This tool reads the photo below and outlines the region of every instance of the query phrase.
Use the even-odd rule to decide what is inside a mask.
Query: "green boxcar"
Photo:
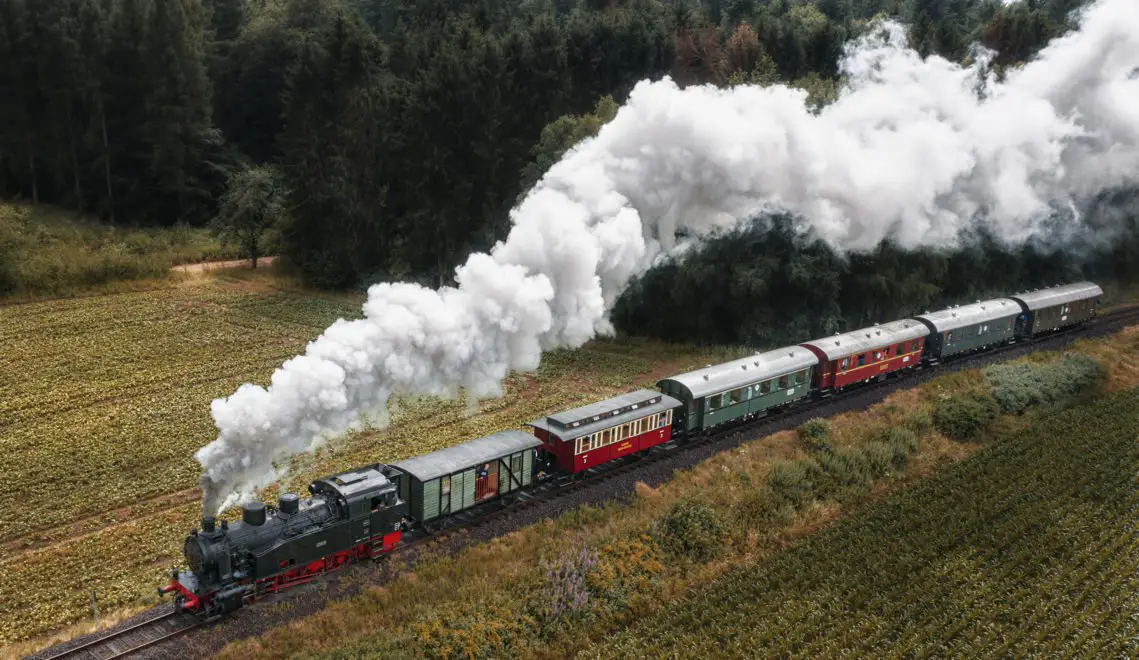
[[[1091,282],[1082,282],[1010,296],[1022,306],[1024,314],[1017,328],[1017,336],[1023,338],[1032,337],[1042,333],[1076,325],[1092,318],[1096,315],[1100,299],[1103,293],[1099,286]]]
[[[925,351],[931,357],[940,359],[1002,343],[1014,338],[1017,318],[1022,314],[1021,306],[1014,300],[1005,298],[989,300],[914,317],[931,330],[926,340]]]
[[[680,400],[683,405],[675,418],[674,425],[680,431],[703,431],[724,423],[759,414],[807,396],[810,392],[813,371],[817,366],[817,357],[807,349],[797,346],[791,346],[668,378],[656,383],[661,391]]]
[[[401,497],[410,504],[410,517],[420,522],[426,522],[445,517],[497,498],[530,485],[533,481],[535,449],[542,445],[541,440],[530,434],[519,431],[506,431],[392,464],[407,476],[401,482]]]

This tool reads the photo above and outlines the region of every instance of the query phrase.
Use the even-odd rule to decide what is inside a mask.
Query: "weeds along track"
[[[169,612],[153,618],[147,618],[140,622],[130,624],[84,642],[46,656],[47,660],[61,660],[65,658],[89,660],[108,660],[127,656],[184,634],[204,624],[191,615]]]
[[[814,417],[829,417],[871,406],[897,391],[910,388],[947,373],[981,367],[991,363],[1013,359],[1038,351],[1063,349],[1077,339],[1105,336],[1139,320],[1139,306],[1110,310],[1084,326],[941,363],[934,367],[921,367],[906,373],[892,373],[882,379],[819,400],[807,399],[771,415],[720,430],[687,443],[660,446],[643,456],[633,456],[597,466],[583,473],[578,480],[552,478],[506,505],[496,502],[455,515],[439,528],[405,535],[405,543],[388,556],[402,561],[365,562],[328,578],[270,598],[215,621],[180,630],[115,655],[74,655],[64,647],[78,648],[120,634],[117,630],[85,636],[28,657],[34,660],[62,657],[119,657],[127,653],[139,658],[163,658],[172,654],[202,656],[215,652],[231,641],[251,636],[322,609],[327,603],[353,595],[364,586],[383,585],[414,564],[423,549],[450,555],[468,547],[584,505],[630,497],[638,481],[654,487],[670,479],[674,472],[698,464],[713,455],[747,442],[795,427]],[[154,608],[118,626],[120,631],[136,629],[143,618],[168,618],[169,604]],[[169,643],[171,637],[180,637],[176,647]]]

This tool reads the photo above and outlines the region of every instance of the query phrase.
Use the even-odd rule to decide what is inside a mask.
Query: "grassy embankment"
[[[357,318],[363,298],[353,295],[320,295],[286,286],[273,273],[243,271],[170,281],[154,290],[27,303],[1,308],[0,351],[0,480],[17,486],[0,522],[0,645],[35,640],[0,650],[4,657],[45,643],[39,636],[91,618],[90,590],[97,592],[103,618],[155,601],[154,587],[180,559],[185,532],[197,524],[201,497],[195,485],[200,470],[191,455],[216,435],[208,407],[214,398],[229,395],[243,382],[266,384],[275,367],[296,354],[338,317]],[[404,401],[389,429],[352,435],[295,461],[285,487],[300,491],[312,478],[375,461],[393,461],[519,425],[542,414],[651,383],[660,375],[735,356],[733,351],[637,341],[597,341],[581,350],[550,353],[537,373],[510,377],[503,398],[481,402],[473,412],[464,402]],[[82,576],[83,589],[76,589],[76,576]]]
[[[167,279],[172,265],[237,257],[234,248],[224,248],[206,229],[185,227],[139,229],[106,225],[79,218],[72,212],[52,207],[0,202],[0,296],[19,299],[63,295],[92,290],[106,291],[141,287],[153,281]]]
[[[869,409],[760,440],[714,457],[657,489],[642,487],[631,503],[576,511],[447,558],[430,558],[399,579],[260,637],[227,646],[222,658],[279,657],[294,654],[323,657],[566,657],[645,657],[798,652],[830,654],[847,645],[859,656],[882,649],[972,653],[1001,650],[1120,649],[1136,631],[1134,514],[1139,417],[1139,334],[1134,329],[1106,339],[1079,342],[1068,359],[1044,353],[1013,366],[947,375]],[[903,489],[936,471],[937,477]]]

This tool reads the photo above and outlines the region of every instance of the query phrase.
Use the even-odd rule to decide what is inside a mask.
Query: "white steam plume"
[[[656,255],[674,248],[675,229],[697,237],[767,210],[788,210],[837,250],[864,250],[891,236],[905,247],[953,245],[961,229],[981,218],[998,237],[1014,242],[1042,233],[1051,209],[1080,205],[1099,191],[1139,181],[1139,1],[1100,0],[1085,12],[1080,30],[1053,42],[1033,61],[1001,83],[984,79],[983,63],[966,69],[934,56],[925,60],[905,46],[902,26],[890,24],[849,47],[842,64],[847,83],[839,99],[816,115],[808,110],[804,92],[784,87],[679,88],[669,80],[639,83],[613,121],[558,162],[511,214],[513,231],[488,254],[473,254],[457,271],[457,288],[429,289],[411,284],[387,283],[371,286],[363,320],[339,321],[275,372],[269,389],[247,384],[211,406],[220,435],[194,455],[204,468],[205,511],[217,510],[276,478],[272,464],[359,424],[362,415],[383,416],[392,394],[455,395],[461,386],[477,397],[496,395],[508,370],[535,370],[545,349],[577,346],[610,329],[606,313],[631,279],[651,266]]]

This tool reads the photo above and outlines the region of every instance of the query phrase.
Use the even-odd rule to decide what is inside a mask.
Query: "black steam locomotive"
[[[193,530],[185,542],[184,551],[190,572],[174,572],[171,584],[158,590],[160,594],[173,593],[176,609],[212,616],[240,608],[245,601],[305,582],[357,560],[378,556],[399,544],[409,506],[398,497],[400,472],[384,465],[375,464],[313,482],[309,487],[312,497],[303,499],[292,493],[282,495],[276,508],[252,501],[243,505],[243,519],[230,525],[224,520],[219,526],[213,517],[203,518],[201,531]]]

